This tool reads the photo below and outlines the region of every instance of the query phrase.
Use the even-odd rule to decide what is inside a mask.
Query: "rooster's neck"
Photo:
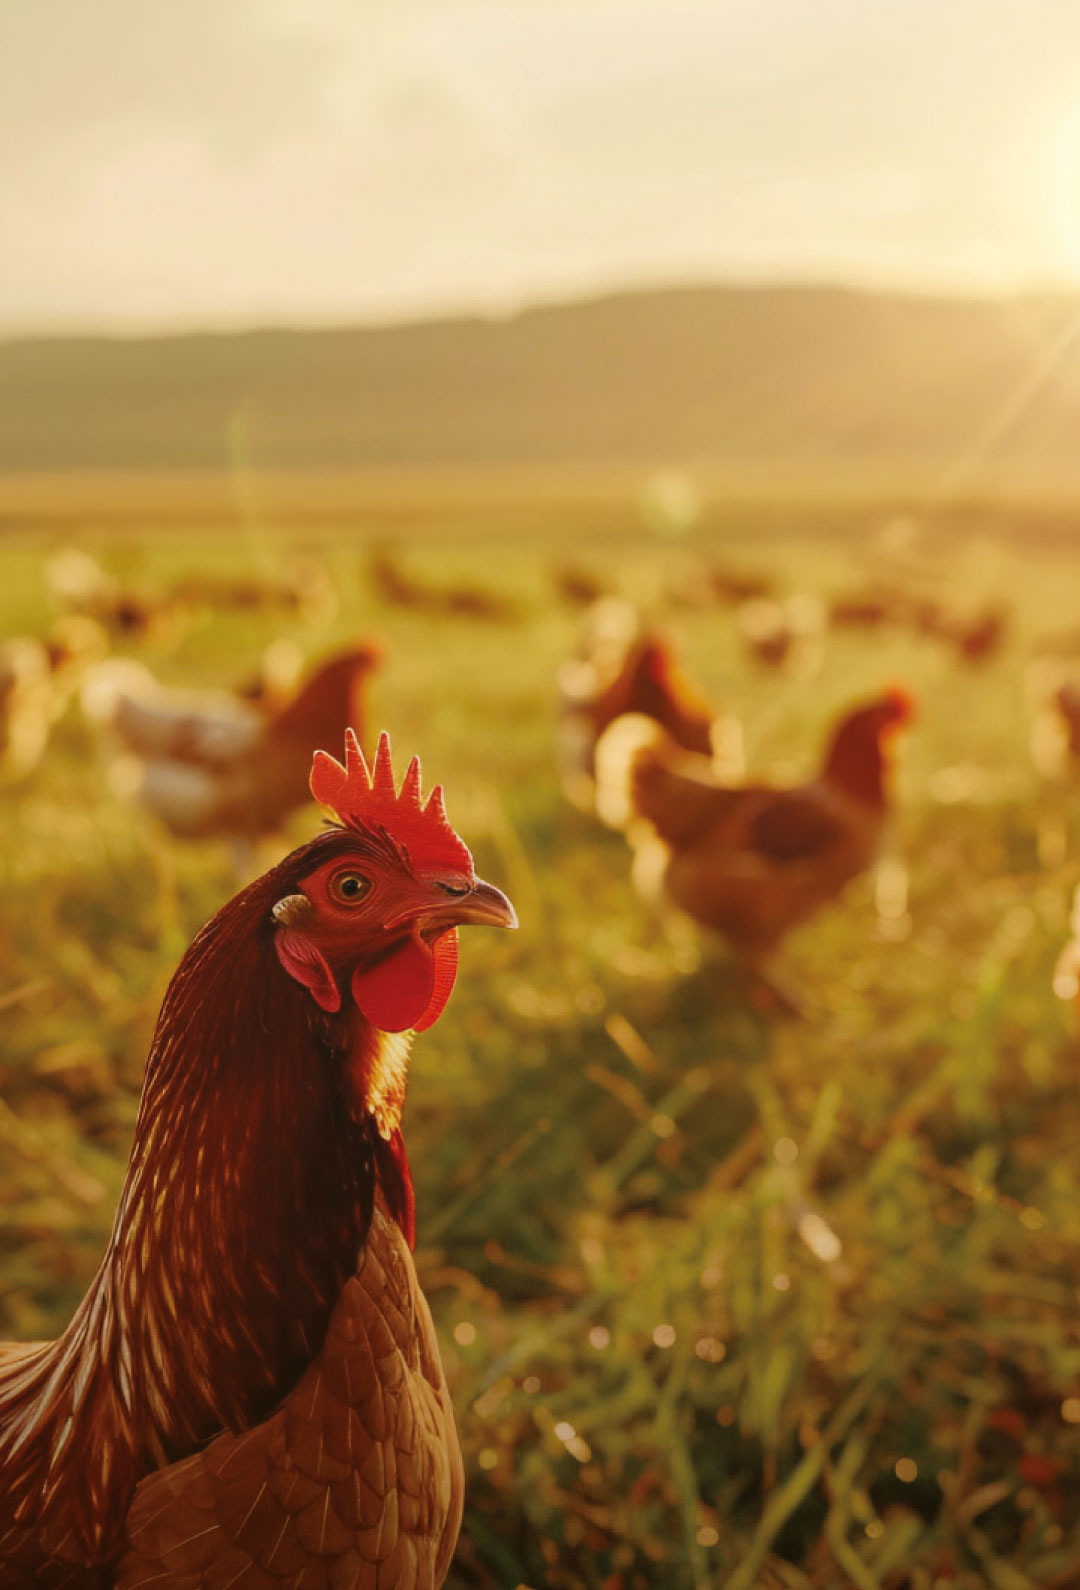
[[[345,1069],[351,1111],[356,1119],[361,1120],[367,1115],[371,1116],[381,1137],[388,1142],[400,1129],[406,1089],[408,1062],[414,1035],[411,1031],[386,1033],[372,1027],[357,1012]]]
[[[411,1250],[415,1242],[415,1205],[412,1181],[401,1128],[409,1058],[414,1032],[387,1033],[370,1026],[357,1011],[345,1071],[353,1117],[371,1122],[376,1177],[389,1209],[401,1229]]]
[[[353,1270],[370,1219],[380,1150],[372,1119],[350,1107],[342,1029],[316,1012],[307,994],[281,973],[273,948],[272,904],[286,890],[272,872],[232,901],[198,934],[167,991],[152,1046],[128,1173],[109,1246],[96,1278],[62,1338],[0,1369],[0,1536],[7,1519],[37,1535],[68,1528],[89,1552],[106,1554],[121,1527],[132,1487],[142,1472],[192,1449],[220,1429],[244,1429],[264,1418],[319,1350],[336,1296]],[[381,1097],[392,1108],[394,1067],[388,1064]]]

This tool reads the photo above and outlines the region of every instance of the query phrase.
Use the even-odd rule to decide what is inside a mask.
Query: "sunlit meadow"
[[[387,727],[399,757],[418,751],[485,875],[512,894],[522,922],[517,936],[469,931],[449,1013],[416,1043],[405,1125],[418,1193],[420,1278],[432,1302],[466,1454],[469,1498],[451,1586],[567,1590],[799,1590],[1074,1587],[1080,1583],[1080,1122],[1074,1013],[1051,989],[1079,867],[1077,785],[1038,773],[1030,755],[1030,665],[1045,638],[1075,625],[1072,556],[1000,528],[943,519],[925,535],[852,511],[801,535],[798,505],[761,523],[729,511],[688,525],[670,491],[596,517],[563,508],[542,535],[487,524],[302,522],[285,531],[118,528],[102,513],[40,533],[12,531],[0,549],[0,628],[41,635],[54,617],[43,569],[59,545],[78,544],[131,587],[161,597],[193,570],[272,577],[302,557],[327,571],[333,595],[312,615],[169,603],[144,638],[120,643],[169,683],[229,685],[249,675],[271,639],[295,640],[309,659],[348,637],[375,636],[386,646],[364,733]],[[6,1336],[45,1337],[63,1327],[101,1255],[121,1185],[148,1042],[166,981],[194,931],[237,885],[225,845],[177,842],[114,793],[107,754],[66,700],[38,765],[1,790],[0,1326]],[[563,799],[556,764],[556,672],[576,643],[582,613],[558,598],[554,575],[568,560],[663,623],[714,701],[743,718],[750,768],[780,783],[810,776],[832,716],[884,683],[903,682],[920,703],[898,770],[897,814],[884,865],[786,945],[782,973],[804,1007],[800,1020],[765,1020],[749,1007],[720,950],[653,916],[632,892],[625,842]],[[1011,605],[1007,644],[980,666],[909,630],[825,632],[781,671],[756,665],[728,608],[686,602],[702,555],[769,572],[785,592],[828,598],[882,574],[973,612],[986,599]],[[514,608],[510,618],[434,615],[380,602],[369,575],[376,540],[423,580],[498,594]],[[259,853],[264,864],[313,831],[314,807]]]

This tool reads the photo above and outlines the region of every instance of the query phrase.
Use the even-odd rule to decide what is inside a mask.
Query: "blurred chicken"
[[[737,569],[720,563],[713,559],[701,558],[671,585],[668,595],[678,604],[691,607],[709,607],[721,604],[736,606],[742,603],[771,597],[775,584],[774,580],[765,573]]]
[[[874,580],[863,588],[833,599],[829,606],[828,616],[830,628],[872,630],[889,626],[900,628],[953,645],[964,656],[970,649],[973,661],[981,648],[992,647],[1000,637],[996,620],[989,609],[972,621],[959,620],[938,598],[883,580]]]
[[[763,784],[725,788],[702,757],[679,750],[659,723],[639,715],[619,719],[607,730],[597,749],[597,808],[606,822],[625,831],[635,851],[635,882],[643,893],[671,903],[700,925],[725,936],[739,961],[756,972],[777,949],[785,934],[829,902],[874,860],[889,807],[889,738],[911,716],[908,696],[892,689],[874,701],[847,714],[833,732],[819,777],[802,787],[778,790]]]
[[[1030,744],[1033,763],[1044,778],[1053,781],[1063,780],[1080,769],[1080,689],[1055,659],[1038,658],[1029,665],[1026,676],[1026,687],[1031,723]]]
[[[17,636],[0,644],[0,781],[9,782],[24,778],[38,764],[47,743],[52,720],[53,694],[47,650],[40,640]]]
[[[828,608],[828,621],[830,628],[869,631],[883,628],[895,621],[896,616],[886,595],[871,587],[861,591],[857,590],[831,599]]]
[[[905,620],[908,627],[916,633],[925,637],[943,639],[949,635],[952,621],[944,605],[934,597],[911,595],[906,599]]]
[[[113,659],[101,664],[87,680],[81,697],[88,721],[111,730],[130,754],[119,766],[119,781],[178,837],[228,837],[244,842],[273,831],[307,795],[307,772],[313,750],[338,743],[348,722],[361,723],[363,687],[380,654],[372,645],[359,644],[319,664],[285,704],[268,713],[228,692],[175,690],[161,685],[142,664],[130,659]]]
[[[995,603],[989,605],[973,618],[968,620],[954,619],[947,629],[946,638],[952,645],[959,659],[971,664],[980,664],[992,660],[1002,649],[1007,636],[1009,617],[1008,609],[1003,604]]]
[[[479,586],[464,584],[442,587],[429,584],[410,574],[386,547],[376,547],[371,554],[368,571],[370,580],[376,594],[384,605],[412,608],[429,613],[462,617],[491,622],[515,622],[522,616],[519,603],[498,593]]]
[[[297,692],[304,666],[303,650],[297,643],[286,638],[279,638],[265,648],[256,671],[236,687],[236,695],[268,714],[282,708]]]
[[[275,576],[260,574],[229,576],[204,572],[191,573],[178,580],[171,589],[171,598],[182,604],[194,604],[235,611],[261,611],[280,608],[310,622],[330,622],[337,614],[337,592],[325,568],[313,560],[301,560],[284,574]]]
[[[745,601],[764,598],[771,595],[776,585],[772,576],[761,571],[750,571],[727,566],[714,561],[708,567],[709,585],[714,595],[719,599],[735,605]]]
[[[368,565],[368,575],[376,595],[386,606],[420,606],[423,600],[422,587],[401,566],[399,562],[385,546],[377,546],[372,549]]]
[[[608,594],[608,589],[600,578],[577,563],[563,562],[552,568],[552,581],[557,596],[566,604],[573,607],[588,608]]]
[[[93,619],[111,633],[121,637],[139,637],[161,630],[175,618],[175,609],[172,603],[148,592],[125,588],[90,555],[78,548],[64,548],[50,557],[46,565],[46,580],[54,600],[66,611]]]
[[[59,616],[50,627],[44,641],[50,672],[57,686],[62,690],[77,686],[90,666],[105,656],[109,649],[108,637],[104,628],[99,622],[85,615],[73,613]]]
[[[1073,894],[1069,922],[1069,937],[1056,963],[1052,979],[1052,990],[1058,998],[1070,1004],[1075,1014],[1080,1013],[1080,885]]]
[[[1054,702],[1064,729],[1066,754],[1070,762],[1080,763],[1080,689],[1073,680],[1063,683],[1056,693]]]
[[[1004,603],[988,603],[972,616],[961,616],[936,597],[882,586],[882,600],[888,604],[892,618],[917,634],[939,641],[951,649],[959,660],[974,664],[989,661],[1001,651],[1008,634],[1009,610]]]
[[[464,584],[449,587],[443,590],[429,592],[429,598],[434,612],[442,611],[455,616],[496,623],[515,623],[522,617],[522,610],[519,604],[503,594],[481,587]]]
[[[704,756],[717,758],[725,777],[740,778],[743,769],[741,724],[730,715],[716,714],[699,688],[688,679],[677,662],[672,643],[660,632],[640,629],[637,612],[621,599],[611,598],[598,603],[590,613],[578,657],[566,663],[558,674],[561,697],[560,755],[564,792],[581,809],[593,809],[595,746],[608,725],[623,714],[637,713],[660,724],[676,745]]]
[[[93,620],[77,615],[64,615],[53,624],[44,639],[17,636],[0,643],[0,782],[12,782],[29,775],[45,752],[52,726],[62,715],[86,668],[107,650],[107,640],[101,627]]]
[[[808,594],[789,596],[780,602],[759,597],[745,602],[736,610],[736,621],[747,652],[762,666],[773,669],[785,667],[805,674],[814,673],[821,664],[825,617],[824,606],[818,597]]]

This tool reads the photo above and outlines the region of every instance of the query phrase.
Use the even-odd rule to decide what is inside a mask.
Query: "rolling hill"
[[[634,293],[533,309],[503,320],[463,318],[390,326],[139,337],[61,337],[10,340],[0,345],[0,471],[216,471],[237,464],[279,471],[360,470],[375,467],[695,467],[798,474],[802,469],[915,471],[925,480],[970,458],[992,479],[1080,486],[1080,300],[1045,296],[993,301],[890,295],[840,289],[715,287]]]

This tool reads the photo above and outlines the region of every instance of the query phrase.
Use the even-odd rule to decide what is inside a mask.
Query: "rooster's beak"
[[[519,925],[515,909],[507,897],[498,888],[478,879],[468,894],[452,898],[446,902],[447,914],[453,917],[455,924],[484,924],[516,929]]]
[[[391,932],[408,922],[419,922],[421,933],[426,937],[433,932],[440,934],[459,925],[478,924],[518,928],[518,919],[513,906],[500,890],[481,880],[475,880],[470,884],[461,879],[461,888],[451,886],[448,881],[433,880],[423,886],[424,898],[422,902],[414,902],[383,923],[384,929]]]

